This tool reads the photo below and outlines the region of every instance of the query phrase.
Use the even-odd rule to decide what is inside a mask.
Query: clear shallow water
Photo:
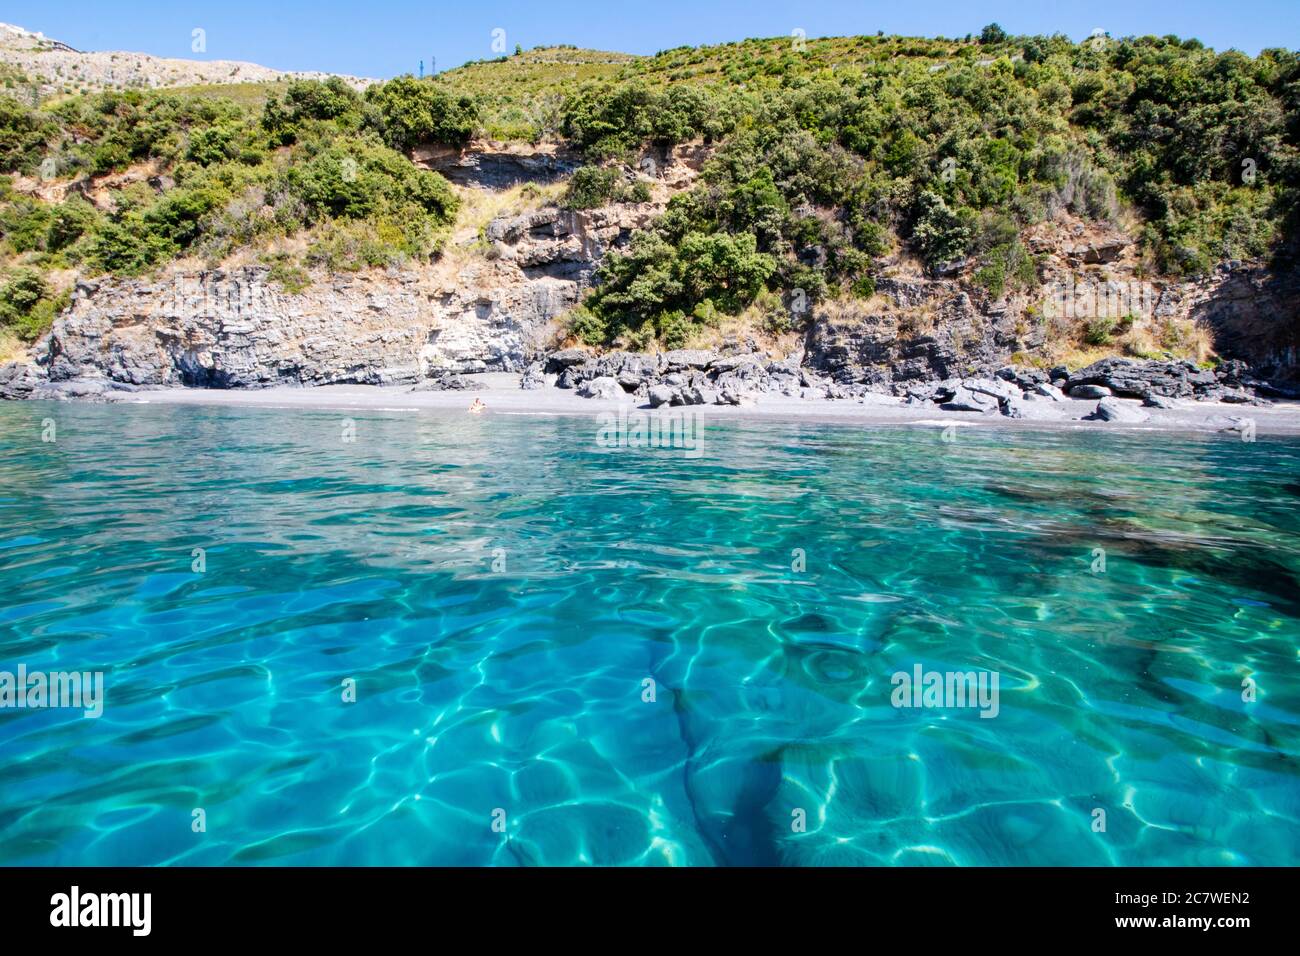
[[[0,864],[1292,864],[1300,854],[1300,442],[963,429],[949,445],[931,428],[874,429],[730,422],[709,427],[703,456],[599,449],[594,420],[355,413],[356,442],[340,442],[342,412],[0,404],[0,670],[105,670],[107,703],[98,721],[64,710],[0,710]],[[990,670],[1000,674],[1000,711],[892,708],[890,675],[921,665],[928,670]],[[40,442],[43,417],[57,419],[57,442]],[[207,833],[191,832],[192,809],[206,810]],[[206,548],[206,572],[192,572],[192,548]],[[1257,682],[1257,702],[1240,700],[1244,677]],[[1093,808],[1106,810],[1106,833],[1092,832]],[[1106,573],[1091,573],[1096,547],[1106,549]],[[356,680],[357,702],[342,702],[343,679]],[[792,571],[792,550],[803,549],[807,570]],[[796,809],[806,813],[806,833],[791,831]],[[505,834],[492,831],[495,810],[505,810]]]

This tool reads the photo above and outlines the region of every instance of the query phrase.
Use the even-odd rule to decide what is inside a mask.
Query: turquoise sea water
[[[1292,864],[1300,854],[1300,441],[963,428],[949,444],[931,427],[881,428],[731,422],[709,425],[700,458],[666,450],[600,448],[594,419],[26,403],[0,405],[0,671],[103,670],[107,698],[99,720],[68,710],[0,709],[0,864],[1061,864]],[[969,708],[894,708],[891,675],[922,670],[997,672],[1001,685],[997,717]],[[355,442],[341,441],[344,415],[355,420]]]

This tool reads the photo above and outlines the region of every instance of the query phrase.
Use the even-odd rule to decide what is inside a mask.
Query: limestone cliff
[[[266,267],[243,267],[227,271],[173,272],[155,280],[109,280],[79,283],[69,308],[35,350],[51,381],[98,379],[138,385],[176,385],[225,388],[343,383],[402,384],[450,373],[521,370],[547,341],[551,321],[576,305],[601,256],[657,211],[649,204],[576,212],[553,208],[492,222],[487,229],[490,250],[454,273],[442,268],[323,277],[301,292],[289,294],[270,281]]]

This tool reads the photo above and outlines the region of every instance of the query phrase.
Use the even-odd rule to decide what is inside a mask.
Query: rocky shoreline
[[[1216,435],[1235,441],[1268,436],[1300,436],[1300,402],[1281,400],[1270,406],[1252,408],[1215,402],[1175,401],[1172,409],[1142,409],[1150,416],[1140,421],[1099,419],[1093,414],[1099,401],[1069,398],[1056,406],[1057,417],[1015,419],[1002,414],[958,413],[886,396],[870,401],[787,398],[776,394],[746,405],[640,407],[639,414],[661,416],[667,421],[690,415],[705,421],[742,421],[856,427],[920,427],[950,431],[972,428],[1199,434]],[[604,414],[631,414],[639,408],[624,398],[581,398],[574,389],[521,390],[519,373],[488,373],[467,377],[464,389],[420,390],[407,386],[333,385],[310,388],[279,386],[263,389],[228,390],[184,388],[149,388],[129,392],[114,390],[96,401],[138,405],[250,408],[268,411],[301,410],[329,413],[437,414],[481,421],[495,416],[576,417],[598,422]],[[486,404],[485,416],[468,416],[465,411],[477,397]],[[1111,403],[1141,409],[1139,399],[1111,398]]]
[[[155,386],[86,379],[52,382],[33,374],[31,366],[13,362],[0,367],[0,397],[9,399],[290,408],[461,411],[476,397],[485,400],[490,414],[596,414],[614,408],[746,418],[856,424],[990,425],[1056,427],[1123,426],[1170,431],[1300,434],[1300,394],[1253,378],[1241,363],[1228,362],[1210,371],[1189,363],[1106,359],[1074,372],[1005,366],[990,376],[933,381],[892,391],[831,381],[790,361],[763,361],[758,353],[685,350],[655,354],[619,353],[596,355],[572,348],[553,353],[519,373],[455,374],[417,384],[360,384],[229,389]]]
[[[575,210],[551,205],[492,218],[466,251],[419,269],[321,276],[295,293],[280,287],[264,264],[145,277],[77,281],[69,306],[33,348],[29,361],[0,365],[0,399],[112,401],[159,389],[238,391],[355,385],[427,393],[472,391],[477,376],[512,373],[525,393],[557,392],[587,400],[629,402],[651,408],[701,406],[740,408],[776,402],[840,403],[993,416],[1014,420],[1140,422],[1178,402],[1264,407],[1271,401],[1300,397],[1296,347],[1284,318],[1300,290],[1257,264],[1224,264],[1202,282],[1152,287],[1153,316],[1202,325],[1235,357],[1211,367],[1187,361],[1107,358],[1077,370],[1028,364],[1046,352],[1052,325],[1025,296],[996,299],[958,275],[915,275],[893,260],[871,299],[791,309],[790,325],[801,330],[797,349],[772,356],[751,338],[732,334],[719,347],[646,353],[557,347],[567,316],[591,287],[601,261],[662,211],[668,195],[695,176],[703,156],[680,147],[662,159],[666,183],[654,201]],[[1046,288],[1059,288],[1064,278],[1100,287],[1133,285],[1132,238],[1065,221],[1043,224],[1028,240],[1046,255],[1040,277]],[[474,156],[464,175],[484,177],[486,190],[561,161],[552,155],[515,152]]]
[[[677,350],[653,355],[619,352],[594,357],[581,349],[564,349],[530,365],[523,375],[523,388],[542,388],[550,384],[588,398],[629,398],[648,407],[695,405],[747,405],[771,395],[809,400],[854,400],[865,403],[885,403],[900,399],[910,406],[934,406],[942,410],[1003,415],[1012,418],[1057,418],[1066,398],[1097,400],[1095,415],[1102,420],[1140,420],[1148,414],[1115,402],[1114,398],[1137,398],[1148,408],[1169,408],[1179,400],[1263,406],[1275,398],[1300,398],[1300,390],[1276,386],[1255,378],[1243,361],[1229,361],[1211,369],[1186,361],[1142,361],[1108,358],[1073,373],[1062,366],[1047,370],[1007,365],[990,374],[881,386],[860,382],[840,382],[794,356],[778,361],[767,360],[760,351]],[[438,383],[443,387],[456,387],[455,376]]]

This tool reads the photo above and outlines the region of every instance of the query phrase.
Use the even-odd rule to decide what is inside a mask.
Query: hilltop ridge
[[[317,71],[286,71],[242,61],[170,58],[125,51],[84,52],[62,42],[11,24],[0,23],[0,80],[11,94],[21,91],[30,102],[61,94],[82,93],[106,89],[151,89],[203,84],[261,83],[291,79],[325,80],[334,74]],[[364,78],[344,76],[344,80],[359,89],[375,81]]]

